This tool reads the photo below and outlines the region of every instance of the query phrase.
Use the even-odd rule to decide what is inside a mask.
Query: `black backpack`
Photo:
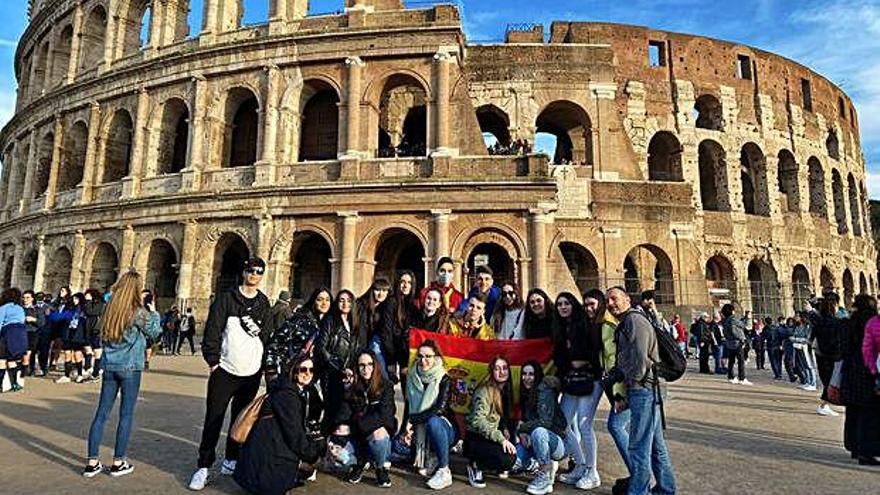
[[[658,352],[660,360],[654,364],[654,368],[658,376],[667,382],[673,382],[681,378],[685,373],[687,366],[686,358],[679,347],[673,335],[660,325],[643,313],[641,314],[652,324],[656,338]]]

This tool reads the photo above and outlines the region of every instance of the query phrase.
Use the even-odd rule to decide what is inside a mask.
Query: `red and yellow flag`
[[[443,357],[446,370],[451,379],[451,404],[455,413],[466,414],[469,410],[471,396],[478,385],[488,375],[488,364],[497,356],[505,357],[510,367],[510,378],[513,386],[514,400],[518,402],[521,367],[528,361],[536,361],[542,364],[545,372],[549,372],[552,365],[552,343],[550,339],[510,340],[480,340],[464,337],[456,337],[413,328],[410,332],[409,343],[410,354],[409,361],[411,370],[416,364],[417,348],[426,340],[433,340],[438,346]]]

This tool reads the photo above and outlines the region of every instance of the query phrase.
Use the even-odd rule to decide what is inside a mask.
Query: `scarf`
[[[440,383],[446,372],[441,358],[435,358],[434,366],[424,372],[418,364],[414,365],[415,370],[407,378],[407,398],[410,413],[417,413],[425,411],[435,403],[438,396]],[[414,465],[418,468],[425,467],[429,450],[427,446],[427,431],[426,422],[416,426],[414,430],[415,460]]]

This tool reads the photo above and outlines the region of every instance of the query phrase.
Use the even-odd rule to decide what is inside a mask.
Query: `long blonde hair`
[[[112,296],[106,308],[102,318],[102,338],[107,341],[114,342],[119,342],[127,329],[132,325],[136,311],[141,307],[141,290],[143,283],[141,275],[135,271],[131,270],[123,274],[111,290]]]

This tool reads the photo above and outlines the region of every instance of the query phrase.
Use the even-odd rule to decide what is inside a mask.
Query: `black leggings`
[[[745,356],[744,347],[740,344],[736,349],[727,349],[728,363],[728,379],[733,379],[734,377],[733,371],[735,362],[737,363],[738,379],[741,380],[745,380]]]
[[[513,466],[517,457],[513,454],[508,454],[504,452],[501,444],[490,440],[478,434],[468,431],[466,434],[464,442],[464,454],[471,462],[475,463],[480,470],[493,471],[509,471]]]
[[[835,363],[835,361],[822,356],[816,355],[816,365],[818,370],[818,374],[823,386],[821,398],[822,401],[828,401],[827,391],[832,377]]]
[[[194,332],[185,332],[180,334],[179,340],[175,350],[178,354],[184,343],[184,340],[188,341],[191,352],[193,354],[195,353],[194,344]]]

